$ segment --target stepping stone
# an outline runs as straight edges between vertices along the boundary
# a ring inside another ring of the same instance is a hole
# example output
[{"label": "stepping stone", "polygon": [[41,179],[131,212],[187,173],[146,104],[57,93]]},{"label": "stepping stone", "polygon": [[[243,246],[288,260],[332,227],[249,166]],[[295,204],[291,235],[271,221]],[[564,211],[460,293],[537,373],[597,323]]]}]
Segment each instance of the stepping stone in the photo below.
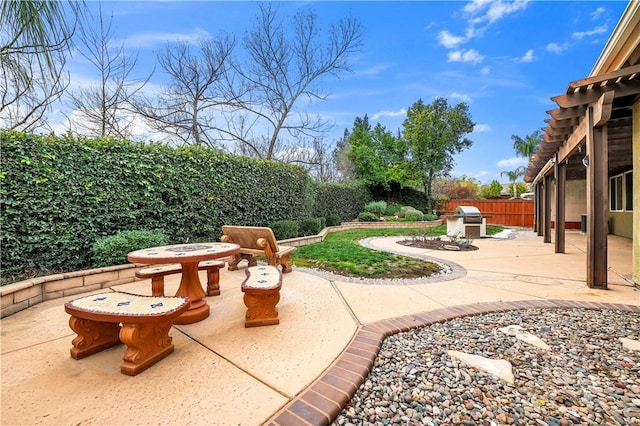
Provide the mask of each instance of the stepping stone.
[{"label": "stepping stone", "polygon": [[550,350],[550,347],[546,343],[536,336],[532,334],[525,331],[521,326],[517,325],[508,325],[510,326],[499,328],[498,330],[510,336],[515,337],[520,340],[544,350]]},{"label": "stepping stone", "polygon": [[640,351],[640,341],[627,338],[620,338],[619,340],[621,341],[622,345],[623,348],[628,350],[635,351]]},{"label": "stepping stone", "polygon": [[512,371],[512,367],[511,363],[505,360],[499,360],[491,359],[477,355],[473,355],[458,351],[449,350],[448,353],[452,358],[461,360],[466,364],[472,367],[479,369],[511,384],[513,384],[515,379]]}]

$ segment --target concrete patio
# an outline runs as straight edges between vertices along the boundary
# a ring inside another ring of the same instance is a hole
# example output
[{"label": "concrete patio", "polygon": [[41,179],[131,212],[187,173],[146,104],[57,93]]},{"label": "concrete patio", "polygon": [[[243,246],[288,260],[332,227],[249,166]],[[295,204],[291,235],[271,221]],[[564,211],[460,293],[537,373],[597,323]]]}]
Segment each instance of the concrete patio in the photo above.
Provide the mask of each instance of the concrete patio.
[{"label": "concrete patio", "polygon": [[[2,384],[0,421],[2,425],[69,424],[123,425],[128,424],[239,424],[243,425],[278,424],[323,424],[348,397],[338,382],[333,387],[318,379],[348,355],[352,364],[359,357],[344,353],[346,348],[363,348],[375,355],[375,343],[363,337],[363,329],[386,328],[396,320],[399,328],[411,326],[406,316],[427,317],[431,311],[462,315],[489,308],[498,309],[563,305],[560,301],[583,302],[593,307],[624,305],[624,309],[640,312],[640,293],[631,282],[631,240],[609,236],[609,290],[593,290],[584,285],[586,237],[576,232],[567,232],[567,253],[554,255],[553,244],[546,244],[530,230],[518,230],[514,239],[476,239],[477,251],[462,252],[428,251],[395,244],[400,237],[377,238],[368,243],[378,249],[441,259],[461,266],[455,279],[427,279],[411,283],[359,282],[317,274],[298,268],[284,276],[279,307],[280,325],[244,329],[244,307],[240,286],[245,276],[244,270],[221,270],[221,296],[207,298],[212,315],[197,324],[173,326],[174,353],[134,378],[119,373],[124,347],[117,346],[76,362],[68,353],[75,334],[70,330],[63,303],[78,296],[47,301],[0,320]],[[150,280],[116,286],[113,290],[151,295]],[[176,291],[179,281],[179,274],[166,279],[166,295]],[[359,379],[347,371],[341,379],[348,390]],[[362,355],[362,368],[366,369],[369,361]]]}]

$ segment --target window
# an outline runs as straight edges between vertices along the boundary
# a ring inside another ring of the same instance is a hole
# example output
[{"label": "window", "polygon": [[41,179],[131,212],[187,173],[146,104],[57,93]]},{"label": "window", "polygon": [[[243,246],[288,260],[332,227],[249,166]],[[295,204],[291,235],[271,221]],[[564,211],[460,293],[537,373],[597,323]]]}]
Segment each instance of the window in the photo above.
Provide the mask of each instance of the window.
[{"label": "window", "polygon": [[633,183],[632,172],[625,173],[625,210],[629,211],[633,211]]},{"label": "window", "polygon": [[633,195],[632,172],[630,171],[610,178],[610,191],[609,195],[610,199],[610,211],[633,211]]}]

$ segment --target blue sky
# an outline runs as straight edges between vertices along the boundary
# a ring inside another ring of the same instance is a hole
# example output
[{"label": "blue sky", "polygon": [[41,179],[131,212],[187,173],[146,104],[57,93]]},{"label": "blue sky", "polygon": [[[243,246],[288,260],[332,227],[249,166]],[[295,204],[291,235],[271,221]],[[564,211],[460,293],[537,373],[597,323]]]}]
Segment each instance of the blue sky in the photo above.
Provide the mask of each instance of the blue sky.
[{"label": "blue sky", "polygon": [[[628,2],[620,1],[508,1],[480,0],[470,2],[454,1],[368,2],[364,1],[338,2],[333,1],[280,3],[281,16],[292,16],[298,8],[313,8],[324,28],[338,18],[350,14],[359,20],[364,30],[364,48],[352,59],[352,72],[343,74],[339,79],[323,79],[322,86],[330,95],[328,100],[307,106],[309,111],[318,113],[335,123],[335,130],[325,139],[332,144],[341,136],[345,128],[351,129],[354,119],[366,115],[373,124],[380,123],[394,133],[401,128],[408,107],[420,98],[428,104],[436,97],[446,97],[450,104],[467,102],[477,128],[469,136],[474,146],[457,156],[453,175],[473,177],[486,184],[493,179],[507,181],[499,174],[527,163],[514,157],[511,135],[525,136],[545,126],[546,111],[556,107],[549,97],[565,92],[569,81],[587,77]],[[230,33],[240,39],[257,13],[257,4],[252,2],[157,2],[145,1],[111,2],[102,2],[103,15],[112,14],[114,34],[125,41],[125,47],[139,54],[138,70],[140,75],[152,69],[155,53],[169,42]],[[95,78],[76,56],[69,62],[73,85]],[[97,11],[100,3],[88,2],[91,11]]]}]

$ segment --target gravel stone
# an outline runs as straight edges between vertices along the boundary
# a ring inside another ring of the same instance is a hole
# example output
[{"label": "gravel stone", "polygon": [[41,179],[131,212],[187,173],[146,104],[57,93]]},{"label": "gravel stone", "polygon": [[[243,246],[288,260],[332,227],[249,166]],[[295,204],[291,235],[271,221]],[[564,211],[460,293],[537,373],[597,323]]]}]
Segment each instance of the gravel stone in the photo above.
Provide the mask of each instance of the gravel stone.
[{"label": "gravel stone", "polygon": [[[621,338],[640,340],[640,314],[605,310],[567,309],[530,309],[465,317],[396,334],[385,339],[369,375],[345,408],[331,424],[344,426],[392,424],[415,426],[422,425],[546,425],[554,426],[583,425],[617,425],[640,426],[640,352],[622,348]],[[516,383],[512,385],[449,357],[448,349],[495,359],[504,359],[512,364]],[[497,330],[502,327],[515,324],[543,340],[551,349],[546,351]]]}]

